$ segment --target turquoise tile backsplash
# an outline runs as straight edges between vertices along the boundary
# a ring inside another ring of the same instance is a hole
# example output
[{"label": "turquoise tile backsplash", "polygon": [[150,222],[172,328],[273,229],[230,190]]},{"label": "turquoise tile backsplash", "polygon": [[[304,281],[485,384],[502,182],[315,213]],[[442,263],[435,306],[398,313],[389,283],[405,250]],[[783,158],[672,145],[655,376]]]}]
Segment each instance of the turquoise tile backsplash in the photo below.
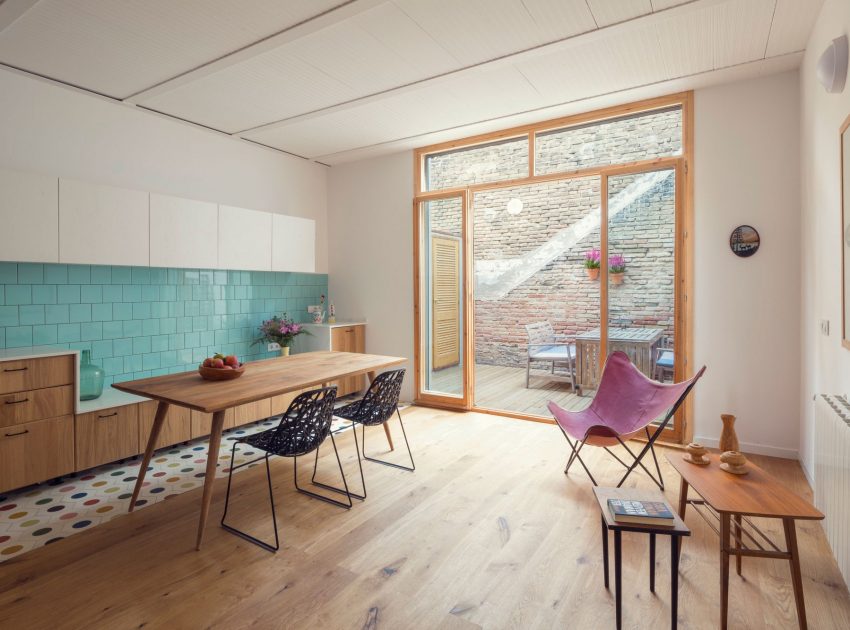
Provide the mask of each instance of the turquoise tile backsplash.
[{"label": "turquoise tile backsplash", "polygon": [[93,359],[105,369],[108,383],[195,369],[198,363],[215,352],[238,355],[242,362],[272,356],[261,346],[250,346],[262,321],[274,315],[286,312],[297,321],[308,322],[307,306],[327,294],[327,275],[297,273],[20,263],[0,263],[0,349],[39,345],[91,350]]}]

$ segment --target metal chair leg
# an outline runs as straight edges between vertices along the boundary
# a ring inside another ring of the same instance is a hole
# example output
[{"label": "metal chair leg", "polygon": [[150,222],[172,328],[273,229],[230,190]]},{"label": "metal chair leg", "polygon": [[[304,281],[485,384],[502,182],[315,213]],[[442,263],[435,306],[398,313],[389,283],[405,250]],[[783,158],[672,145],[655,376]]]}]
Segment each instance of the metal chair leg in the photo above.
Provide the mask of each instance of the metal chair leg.
[{"label": "metal chair leg", "polygon": [[396,412],[401,426],[405,442],[408,452],[411,464],[409,467],[372,457],[366,456],[365,445],[365,425],[362,425],[363,458],[369,461],[396,468],[409,471],[415,471],[415,465],[412,454],[406,434],[406,433],[400,412],[396,407]]},{"label": "metal chair leg", "polygon": [[224,511],[221,521],[221,527],[230,532],[264,549],[273,553],[277,552],[280,548],[279,537],[277,526],[269,459],[269,454],[266,452],[265,460],[267,475],[267,480],[272,516],[275,541],[274,546],[225,523],[225,519],[228,511],[230,494],[232,485],[232,476],[234,469],[233,463],[235,458],[235,454],[236,448],[239,442],[234,442],[231,455],[231,465],[229,470],[227,491]]},{"label": "metal chair leg", "polygon": [[662,491],[664,490],[664,486],[663,479],[660,475],[660,468],[659,471],[659,479],[656,479],[650,472],[643,463],[642,459],[647,450],[652,450],[653,445],[652,442],[645,446],[637,456],[631,451],[622,439],[618,437],[618,441],[634,460],[634,463],[629,466],[626,472],[616,487],[620,488],[631,472],[639,465],[643,470]]},{"label": "metal chair leg", "polygon": [[527,359],[526,378],[526,389],[530,388],[529,387],[530,379],[530,370],[531,358]]},{"label": "metal chair leg", "polygon": [[339,501],[335,499],[309,491],[298,486],[297,475],[297,457],[294,457],[294,464],[293,468],[294,474],[294,482],[297,491],[312,497],[348,510],[353,506],[352,499],[352,494],[349,489],[347,483],[342,467],[335,441],[332,432],[330,435],[337,460],[339,469],[344,485],[344,490],[319,482],[315,482],[315,477],[318,458],[318,446],[316,450],[316,457],[312,481],[313,484],[346,496],[348,502]]}]

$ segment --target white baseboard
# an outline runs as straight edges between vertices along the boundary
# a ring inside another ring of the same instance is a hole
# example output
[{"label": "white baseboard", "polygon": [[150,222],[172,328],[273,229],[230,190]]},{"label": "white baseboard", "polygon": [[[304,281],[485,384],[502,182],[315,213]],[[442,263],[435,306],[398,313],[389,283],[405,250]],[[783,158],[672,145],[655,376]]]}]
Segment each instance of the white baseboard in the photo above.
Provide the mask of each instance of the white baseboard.
[{"label": "white baseboard", "polygon": [[[767,445],[740,442],[740,448],[743,453],[749,453],[777,457],[787,459],[799,460],[799,454],[796,449],[792,449]],[[695,436],[694,441],[709,447],[717,448],[719,444],[719,439],[706,437]]]}]

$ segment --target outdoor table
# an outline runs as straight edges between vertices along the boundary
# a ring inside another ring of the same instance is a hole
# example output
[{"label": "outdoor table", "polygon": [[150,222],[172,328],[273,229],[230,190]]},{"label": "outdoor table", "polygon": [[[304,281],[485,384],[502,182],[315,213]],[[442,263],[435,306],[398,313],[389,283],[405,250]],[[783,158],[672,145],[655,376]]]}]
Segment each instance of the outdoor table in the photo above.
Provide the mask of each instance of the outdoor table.
[{"label": "outdoor table", "polygon": [[[664,334],[664,329],[645,327],[608,327],[608,353],[619,350],[625,352],[633,364],[651,379],[654,366],[654,350]],[[599,351],[601,332],[599,327],[576,336],[576,366],[577,390],[595,389],[601,375],[599,360]]]}]

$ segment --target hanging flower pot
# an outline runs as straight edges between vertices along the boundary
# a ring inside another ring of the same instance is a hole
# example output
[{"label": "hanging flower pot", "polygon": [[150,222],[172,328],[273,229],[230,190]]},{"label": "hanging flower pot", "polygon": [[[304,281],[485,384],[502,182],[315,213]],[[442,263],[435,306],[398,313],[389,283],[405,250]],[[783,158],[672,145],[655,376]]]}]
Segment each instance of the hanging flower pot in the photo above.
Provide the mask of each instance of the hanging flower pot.
[{"label": "hanging flower pot", "polygon": [[614,285],[620,285],[623,283],[623,279],[626,268],[626,259],[620,254],[615,254],[608,257],[608,275],[610,279],[610,283]]},{"label": "hanging flower pot", "polygon": [[624,273],[609,273],[610,283],[614,285],[620,285],[623,283]]},{"label": "hanging flower pot", "polygon": [[601,251],[594,249],[587,251],[584,255],[584,265],[588,278],[593,281],[597,280],[599,276],[601,263]]},{"label": "hanging flower pot", "polygon": [[600,270],[598,267],[594,268],[586,267],[585,269],[588,277],[590,280],[595,281],[599,279]]}]

